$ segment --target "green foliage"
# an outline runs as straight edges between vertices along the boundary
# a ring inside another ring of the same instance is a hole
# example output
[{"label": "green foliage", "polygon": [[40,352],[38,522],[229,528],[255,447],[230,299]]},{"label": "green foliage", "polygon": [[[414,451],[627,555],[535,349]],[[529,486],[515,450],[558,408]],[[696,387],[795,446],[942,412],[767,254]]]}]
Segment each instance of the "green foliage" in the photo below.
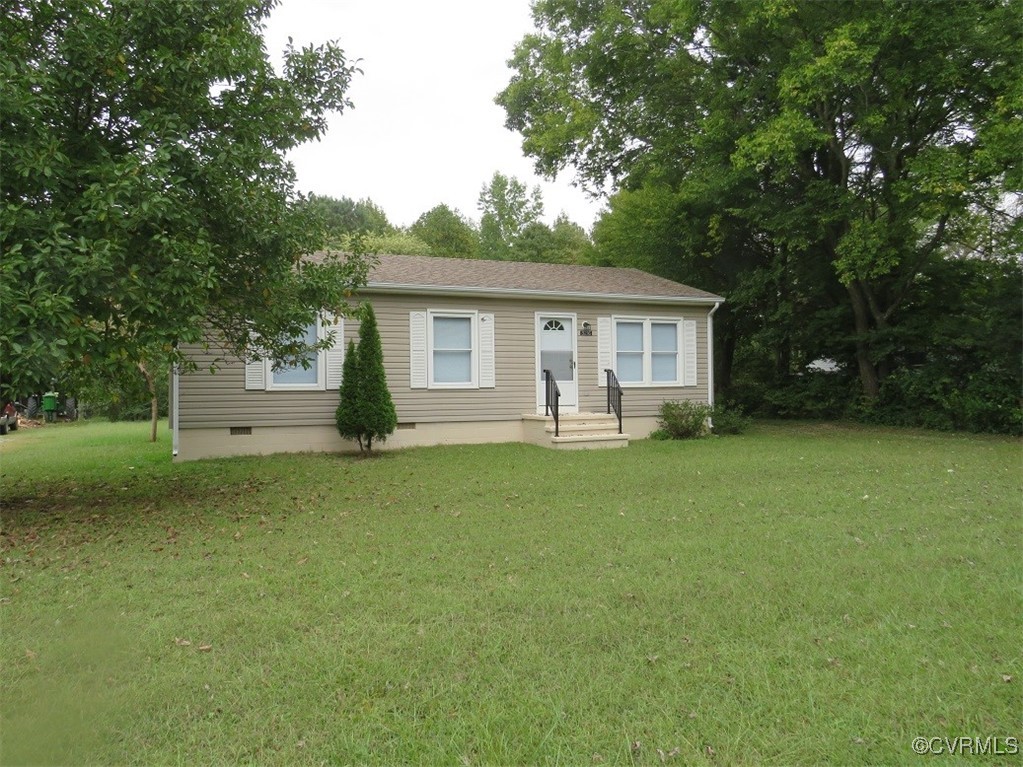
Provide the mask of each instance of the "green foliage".
[{"label": "green foliage", "polygon": [[[80,383],[73,388],[81,416],[106,418],[111,421],[148,421],[151,417],[151,396],[145,379],[136,366],[133,372],[127,371],[114,377]],[[169,369],[163,365],[152,369],[155,390],[158,402],[158,415],[165,418],[168,414],[169,392]]]},{"label": "green foliage", "polygon": [[[598,262],[642,267],[726,295],[730,303],[716,316],[717,382],[729,389],[732,360],[766,360],[759,382],[765,392],[785,394],[791,379],[816,357],[835,358],[858,376],[859,391],[840,404],[846,410],[862,395],[882,406],[886,379],[938,348],[937,336],[922,337],[913,326],[938,328],[940,316],[925,299],[930,277],[951,256],[967,253],[988,259],[1019,252],[1020,147],[1023,143],[1023,65],[1019,2],[738,3],[719,0],[698,3],[542,0],[532,7],[537,30],[521,41],[510,63],[516,74],[497,100],[506,110],[508,127],[523,133],[523,148],[548,175],[571,165],[592,189],[612,185],[611,210],[595,228]],[[957,296],[941,310],[949,317],[969,315],[970,309]],[[1005,353],[993,361],[1003,370],[1019,369],[1019,357]]]},{"label": "green foliage", "polygon": [[1019,395],[1019,373],[988,362],[960,377],[947,369],[929,365],[899,370],[886,380],[880,401],[866,404],[855,414],[860,420],[899,426],[916,426],[944,430],[957,430],[1023,435],[1023,411]]},{"label": "green foliage", "polygon": [[571,221],[563,211],[556,219],[551,229],[553,242],[548,261],[559,263],[588,264],[593,263],[595,257],[592,240],[583,227],[576,223]]},{"label": "green foliage", "polygon": [[295,359],[306,351],[295,340],[320,310],[345,311],[345,296],[365,280],[365,266],[357,258],[296,266],[296,259],[323,246],[322,227],[296,197],[294,172],[284,153],[324,133],[329,115],[350,106],[345,94],[355,70],[335,44],[285,49],[282,74],[275,73],[262,42],[262,26],[275,4],[269,0],[225,0],[195,3],[184,0],[122,0],[114,2],[22,0],[0,16],[0,214],[0,357],[2,390],[12,393],[55,374],[62,366],[128,370],[143,359],[162,365],[180,357],[180,345],[205,342],[210,332],[239,357],[252,347],[281,360]]},{"label": "green foliage", "polygon": [[315,216],[322,226],[327,242],[332,243],[342,243],[346,237],[362,235],[385,235],[393,232],[393,228],[381,208],[368,198],[357,201],[344,197],[338,199],[327,196],[311,194],[303,205]]},{"label": "green foliage", "polygon": [[550,260],[555,247],[554,235],[550,228],[544,223],[540,221],[535,221],[526,225],[516,239],[512,255],[515,261],[542,262]]},{"label": "green foliage", "polygon": [[373,307],[367,304],[364,308],[359,333],[357,378],[359,390],[357,398],[359,421],[366,449],[370,452],[374,440],[384,441],[397,427],[397,418],[395,408],[387,384],[381,341]]},{"label": "green foliage", "polygon": [[723,405],[714,405],[711,415],[712,431],[715,435],[737,435],[745,432],[752,426],[752,419],[733,407],[727,407]]},{"label": "green foliage", "polygon": [[402,230],[396,230],[388,233],[369,235],[361,239],[361,246],[367,253],[376,253],[406,255],[434,255],[431,246],[413,233]]},{"label": "green foliage", "polygon": [[709,433],[708,420],[713,416],[713,409],[707,405],[686,400],[680,401],[666,401],[662,403],[659,409],[658,425],[660,430],[667,434],[671,439],[687,439],[703,437]]},{"label": "green foliage", "polygon": [[852,414],[851,408],[857,401],[857,381],[845,372],[806,371],[798,375],[776,378],[762,390],[760,401],[754,405],[758,414],[772,417],[793,418],[831,419],[847,417]]},{"label": "green foliage", "polygon": [[453,210],[446,205],[441,204],[422,214],[409,229],[409,233],[428,245],[432,255],[462,258],[474,258],[479,255],[480,245],[479,234],[471,222],[458,212]]},{"label": "green foliage", "polygon": [[516,178],[510,178],[496,171],[490,182],[482,187],[479,198],[478,207],[482,215],[480,231],[480,252],[483,259],[518,260],[516,246],[526,227],[539,221],[543,213],[542,194],[538,186],[530,190]]},{"label": "green foliage", "polygon": [[363,431],[361,427],[359,416],[358,389],[358,378],[359,364],[357,348],[354,341],[350,340],[348,344],[343,364],[343,371],[342,382],[339,389],[339,404],[336,410],[336,422],[338,430],[342,438],[357,441],[361,450],[363,446]]},{"label": "green foliage", "polygon": [[372,451],[373,440],[384,441],[397,427],[397,416],[387,384],[381,342],[374,311],[371,305],[367,304],[361,308],[361,321],[357,348],[350,341],[344,363],[343,378],[339,394],[340,400],[336,413],[336,422],[341,437],[357,440],[361,450]]}]

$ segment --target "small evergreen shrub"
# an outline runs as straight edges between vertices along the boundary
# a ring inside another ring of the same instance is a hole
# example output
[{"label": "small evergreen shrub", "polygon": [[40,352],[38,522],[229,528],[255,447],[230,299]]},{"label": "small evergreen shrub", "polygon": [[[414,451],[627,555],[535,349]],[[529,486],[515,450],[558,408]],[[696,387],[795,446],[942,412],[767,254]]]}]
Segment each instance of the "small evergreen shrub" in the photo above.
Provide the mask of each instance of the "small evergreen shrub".
[{"label": "small evergreen shrub", "polygon": [[339,404],[336,410],[336,420],[338,431],[343,438],[357,441],[361,450],[364,449],[362,440],[363,434],[358,421],[358,405],[357,401],[358,386],[357,382],[358,354],[354,341],[349,340],[343,364],[342,381],[339,391]]},{"label": "small evergreen shrub", "polygon": [[367,305],[360,325],[358,355],[359,411],[359,419],[367,452],[371,451],[373,440],[384,441],[397,427],[396,411],[388,388],[383,360],[382,346],[374,311],[371,305]]},{"label": "small evergreen shrub", "polygon": [[340,401],[336,413],[336,422],[341,437],[357,440],[361,450],[372,451],[373,440],[382,441],[395,430],[397,423],[396,413],[387,384],[381,342],[374,312],[371,306],[366,305],[360,326],[358,346],[349,343],[344,363],[342,382],[339,392]]},{"label": "small evergreen shrub", "polygon": [[712,409],[709,405],[685,401],[665,401],[660,407],[658,423],[661,430],[665,432],[673,439],[681,439],[698,438],[704,436],[708,433],[708,420],[712,414]]}]

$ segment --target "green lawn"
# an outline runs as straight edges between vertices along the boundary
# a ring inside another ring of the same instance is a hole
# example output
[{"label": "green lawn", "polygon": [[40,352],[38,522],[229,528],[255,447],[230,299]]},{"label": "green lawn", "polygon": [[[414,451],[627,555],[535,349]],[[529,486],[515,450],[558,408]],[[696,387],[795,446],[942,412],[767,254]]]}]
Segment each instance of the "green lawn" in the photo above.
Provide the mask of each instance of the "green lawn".
[{"label": "green lawn", "polygon": [[[748,435],[681,443],[639,441],[626,450],[558,452],[521,444],[413,449],[369,459],[321,455],[234,459],[170,465],[168,437],[154,447],[145,442],[146,425],[89,424],[21,430],[0,444],[4,553],[0,591],[3,763],[96,764],[720,764],[921,763],[910,747],[913,736],[1021,737],[1023,604],[1020,545],[1023,453],[1017,440],[827,425],[760,425]],[[985,765],[1018,758],[984,757]]]}]

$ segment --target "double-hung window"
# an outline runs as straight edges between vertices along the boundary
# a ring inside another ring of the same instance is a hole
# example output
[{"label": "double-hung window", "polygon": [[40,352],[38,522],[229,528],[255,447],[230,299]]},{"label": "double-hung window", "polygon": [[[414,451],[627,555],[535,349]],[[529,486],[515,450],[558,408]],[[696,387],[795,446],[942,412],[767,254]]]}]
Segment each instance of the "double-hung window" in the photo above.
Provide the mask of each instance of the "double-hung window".
[{"label": "double-hung window", "polygon": [[246,390],[269,391],[322,391],[337,388],[340,384],[343,367],[344,351],[342,318],[322,317],[305,328],[299,338],[305,344],[311,346],[333,335],[333,345],[325,350],[309,351],[304,358],[305,363],[283,364],[269,359],[249,360],[245,366],[245,386]]},{"label": "double-hung window", "polygon": [[614,318],[614,349],[616,374],[621,384],[665,386],[682,384],[682,360],[681,351],[682,320],[635,318]]},{"label": "double-hung window", "polygon": [[415,389],[492,389],[496,387],[495,322],[494,314],[470,310],[448,309],[413,310],[409,314],[409,387]]},{"label": "double-hung window", "polygon": [[429,311],[428,318],[429,378],[431,387],[444,388],[477,387],[478,351],[477,312]]},{"label": "double-hung window", "polygon": [[[323,351],[310,351],[305,355],[303,360],[304,364],[298,363],[291,365],[270,364],[267,381],[269,390],[284,389],[296,390],[307,389],[323,389]],[[318,322],[314,322],[306,328],[300,339],[304,344],[311,345],[317,343],[319,334]]]}]

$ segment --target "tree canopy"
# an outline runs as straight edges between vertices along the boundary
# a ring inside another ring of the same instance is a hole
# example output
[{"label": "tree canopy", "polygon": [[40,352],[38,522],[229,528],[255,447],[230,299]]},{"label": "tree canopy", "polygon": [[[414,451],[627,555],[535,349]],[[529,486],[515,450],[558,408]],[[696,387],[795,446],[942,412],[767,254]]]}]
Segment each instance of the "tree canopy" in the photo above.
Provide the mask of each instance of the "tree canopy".
[{"label": "tree canopy", "polygon": [[473,258],[479,254],[479,234],[472,223],[459,213],[441,203],[423,214],[410,226],[410,233],[429,245],[433,255],[450,257]]},{"label": "tree canopy", "polygon": [[[729,295],[723,341],[759,326],[760,339],[775,346],[777,367],[793,373],[792,359],[825,355],[848,362],[856,371],[862,396],[876,401],[887,379],[912,358],[914,340],[901,327],[914,322],[930,280],[979,228],[1000,233],[983,248],[986,258],[1018,254],[1019,229],[1006,202],[1022,184],[1019,147],[1023,145],[1020,0],[892,1],[755,3],[732,0],[680,3],[664,0],[611,0],[581,4],[564,0],[540,0],[533,9],[536,30],[519,44],[510,63],[516,74],[497,99],[541,172],[552,174],[571,164],[588,186],[616,191],[609,214],[596,229],[597,243],[614,241],[661,273]],[[643,254],[629,232],[640,235],[650,248]]]},{"label": "tree canopy", "polygon": [[490,259],[516,260],[515,245],[529,225],[539,222],[543,212],[542,194],[538,186],[529,191],[524,183],[514,177],[509,177],[496,171],[491,180],[482,187],[479,197],[478,207],[481,213],[480,236],[482,257]]},{"label": "tree canopy", "polygon": [[348,237],[359,235],[385,235],[395,231],[382,208],[368,198],[356,201],[345,196],[339,199],[324,195],[311,194],[304,203],[320,218],[328,244],[341,243]]},{"label": "tree canopy", "polygon": [[4,254],[0,268],[0,362],[5,393],[48,379],[60,365],[130,367],[145,359],[175,360],[180,343],[202,343],[213,336],[231,352],[257,351],[283,359],[298,359],[305,350],[295,341],[320,309],[344,311],[348,293],[365,279],[365,266],[357,259],[328,259],[315,265],[298,259],[322,246],[322,230],[299,200],[286,151],[325,132],[328,114],[350,107],[346,93],[356,69],[335,43],[285,50],[280,75],[271,65],[260,34],[275,0],[112,0],[100,3],[89,0],[16,0],[0,17],[0,245]]}]

